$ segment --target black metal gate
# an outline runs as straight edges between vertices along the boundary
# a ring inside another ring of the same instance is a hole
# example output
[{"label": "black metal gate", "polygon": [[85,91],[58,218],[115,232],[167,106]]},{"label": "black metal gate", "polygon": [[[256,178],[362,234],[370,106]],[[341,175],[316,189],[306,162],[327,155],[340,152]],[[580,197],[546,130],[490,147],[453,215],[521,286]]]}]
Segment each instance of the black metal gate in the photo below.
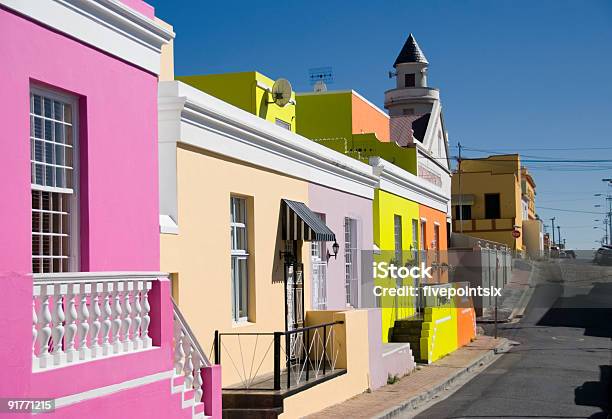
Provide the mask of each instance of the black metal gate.
[{"label": "black metal gate", "polygon": [[[284,280],[285,296],[286,331],[304,328],[304,289],[303,264],[299,262],[287,262],[285,265],[285,276]],[[286,350],[288,358],[288,360],[293,360],[301,354],[302,338],[301,333],[295,333],[290,335]]]}]

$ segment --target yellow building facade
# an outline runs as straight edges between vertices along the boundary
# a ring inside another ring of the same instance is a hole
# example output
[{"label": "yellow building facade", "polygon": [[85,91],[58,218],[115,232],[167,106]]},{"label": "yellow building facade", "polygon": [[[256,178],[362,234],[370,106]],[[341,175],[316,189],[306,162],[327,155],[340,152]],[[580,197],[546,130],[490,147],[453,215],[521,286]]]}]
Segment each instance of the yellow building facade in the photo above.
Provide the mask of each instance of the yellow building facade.
[{"label": "yellow building facade", "polygon": [[523,219],[522,208],[521,169],[520,156],[516,154],[510,155],[498,155],[480,159],[462,160],[460,169],[452,176],[453,231],[484,239],[502,243],[515,250],[523,250],[523,243],[522,234],[518,237],[513,236],[514,229],[520,231]]}]

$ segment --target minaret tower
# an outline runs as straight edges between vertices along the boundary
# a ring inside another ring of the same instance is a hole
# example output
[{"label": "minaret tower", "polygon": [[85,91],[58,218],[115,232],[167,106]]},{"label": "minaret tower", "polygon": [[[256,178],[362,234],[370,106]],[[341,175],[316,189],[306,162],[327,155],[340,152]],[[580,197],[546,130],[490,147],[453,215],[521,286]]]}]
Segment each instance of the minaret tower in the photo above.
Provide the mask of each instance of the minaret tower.
[{"label": "minaret tower", "polygon": [[433,103],[439,99],[439,93],[437,89],[427,87],[427,72],[429,64],[413,35],[410,33],[394,63],[396,82],[396,88],[385,92],[385,108],[388,109],[390,116],[415,115],[423,114],[431,112]]}]

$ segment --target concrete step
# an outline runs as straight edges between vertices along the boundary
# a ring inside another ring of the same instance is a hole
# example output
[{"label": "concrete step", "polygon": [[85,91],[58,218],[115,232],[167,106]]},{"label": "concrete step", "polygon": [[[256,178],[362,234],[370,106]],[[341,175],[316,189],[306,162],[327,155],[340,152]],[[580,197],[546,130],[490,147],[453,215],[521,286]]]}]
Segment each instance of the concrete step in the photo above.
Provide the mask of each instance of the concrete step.
[{"label": "concrete step", "polygon": [[255,409],[244,409],[224,408],[222,411],[222,415],[223,419],[277,419],[284,409],[281,408]]}]

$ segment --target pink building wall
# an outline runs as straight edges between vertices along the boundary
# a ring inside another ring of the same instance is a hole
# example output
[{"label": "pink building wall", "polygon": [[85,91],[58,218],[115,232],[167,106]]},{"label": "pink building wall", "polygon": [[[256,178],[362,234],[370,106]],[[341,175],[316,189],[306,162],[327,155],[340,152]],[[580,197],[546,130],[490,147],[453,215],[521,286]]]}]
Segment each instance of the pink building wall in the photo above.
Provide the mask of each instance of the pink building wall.
[{"label": "pink building wall", "polygon": [[[357,242],[359,250],[372,250],[373,239],[372,210],[372,200],[311,183],[309,187],[309,199],[308,206],[312,211],[325,214],[325,222],[335,234],[340,247],[337,259],[331,258],[327,265],[327,309],[334,310],[346,308],[345,274],[344,218],[349,217],[357,220]],[[332,243],[327,243],[329,252],[332,253]],[[311,299],[310,295],[304,297]]]},{"label": "pink building wall", "polygon": [[5,182],[5,205],[0,206],[0,217],[5,223],[0,240],[0,270],[30,273],[31,251],[29,109],[29,90],[32,83],[51,86],[78,96],[80,104],[80,169],[81,271],[128,270],[159,270],[159,230],[157,170],[157,77],[0,8],[0,32],[8,41],[0,44],[0,55],[5,63],[10,63],[0,78],[0,88],[4,99],[0,104],[0,122],[3,127],[2,150],[0,154],[0,176],[11,182]]},{"label": "pink building wall", "polygon": [[[31,222],[29,112],[29,91],[32,84],[55,89],[78,97],[80,162],[79,188],[80,216],[80,271],[158,271],[159,265],[157,118],[157,76],[149,73],[0,7],[0,35],[6,42],[0,43],[0,54],[3,63],[0,73],[0,89],[3,99],[0,103],[0,176],[3,194],[0,212],[2,231],[0,238],[0,285],[4,296],[0,312],[0,366],[6,379],[0,380],[0,397],[60,397],[172,369],[172,310],[168,280],[155,281],[150,296],[152,318],[150,333],[157,348],[149,351],[85,363],[32,374],[32,335]],[[150,387],[119,394],[116,401],[135,406],[135,394],[140,391],[140,404],[148,404],[151,412],[166,412],[159,404],[170,399],[169,379]],[[101,407],[102,400],[95,399],[81,404],[74,417],[107,417],[113,406]],[[147,16],[153,17],[153,8],[138,0],[123,1]],[[155,397],[158,386],[163,386],[168,399]],[[130,417],[142,417],[144,410],[125,413]],[[179,393],[176,413],[181,414]]]}]

